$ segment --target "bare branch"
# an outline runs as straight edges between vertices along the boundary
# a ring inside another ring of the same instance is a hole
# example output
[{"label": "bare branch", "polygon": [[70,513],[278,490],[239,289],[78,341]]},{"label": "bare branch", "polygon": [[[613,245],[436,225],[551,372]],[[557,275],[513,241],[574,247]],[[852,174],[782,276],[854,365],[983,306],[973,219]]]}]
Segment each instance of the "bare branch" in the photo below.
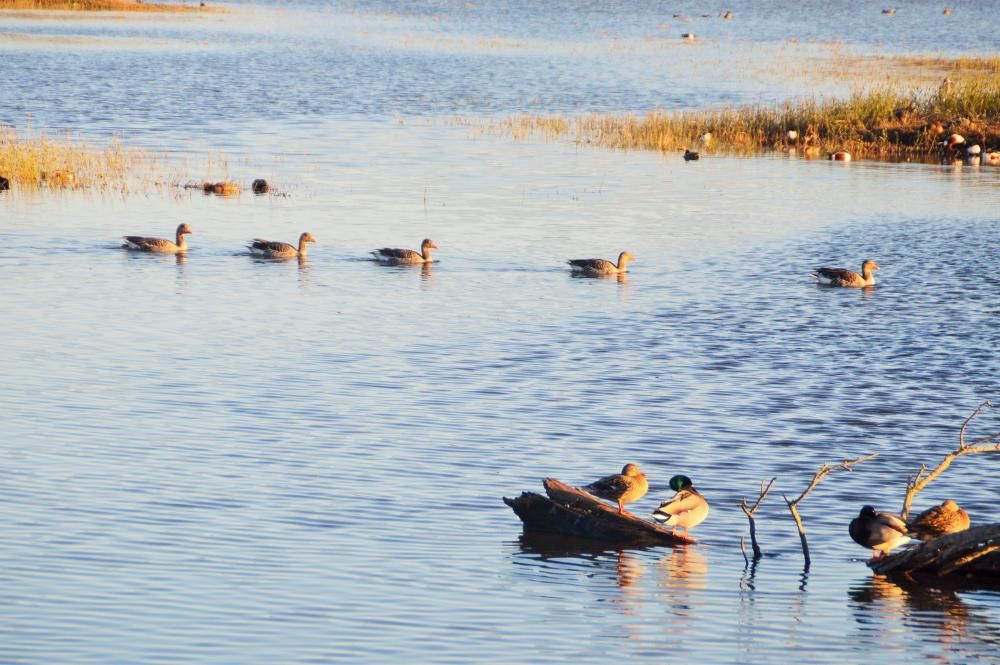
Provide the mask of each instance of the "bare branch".
[{"label": "bare branch", "polygon": [[830,466],[827,462],[815,473],[811,481],[804,491],[795,500],[791,501],[783,494],[784,499],[796,523],[804,555],[806,568],[810,566],[810,556],[804,528],[801,518],[798,512],[798,504],[830,473],[841,470],[851,471],[856,464],[878,457],[878,453],[874,453],[851,460],[843,460],[838,466]]},{"label": "bare branch", "polygon": [[[762,552],[759,546],[756,536],[755,519],[754,515],[757,510],[769,492],[776,479],[777,478],[773,477],[768,481],[761,480],[761,487],[759,495],[756,501],[752,507],[750,507],[745,496],[739,505],[744,514],[748,517],[752,548],[754,553],[754,559],[757,560],[762,557]],[[741,536],[741,547],[743,548],[744,556],[746,559],[745,546]]]},{"label": "bare branch", "polygon": [[965,420],[960,428],[958,448],[947,454],[935,468],[928,473],[926,465],[922,465],[916,475],[908,478],[901,516],[903,520],[907,520],[914,497],[932,481],[948,469],[954,460],[965,455],[992,452],[1000,452],[1000,433],[989,435],[975,439],[971,444],[967,444],[965,440],[966,431],[973,418],[986,409],[994,405],[988,400],[978,406]]},{"label": "bare branch", "polygon": [[982,411],[987,408],[992,408],[993,404],[990,400],[986,400],[981,404],[966,418],[961,427],[959,435],[959,449],[964,449],[966,446],[964,439],[967,428],[971,421]]}]

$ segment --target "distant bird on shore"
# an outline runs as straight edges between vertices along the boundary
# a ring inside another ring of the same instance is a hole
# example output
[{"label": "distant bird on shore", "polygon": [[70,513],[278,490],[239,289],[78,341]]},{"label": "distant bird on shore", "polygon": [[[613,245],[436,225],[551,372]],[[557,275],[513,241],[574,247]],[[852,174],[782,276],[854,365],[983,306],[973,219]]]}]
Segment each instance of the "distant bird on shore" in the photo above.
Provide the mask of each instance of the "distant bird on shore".
[{"label": "distant bird on shore", "polygon": [[637,259],[627,251],[622,251],[619,255],[618,260],[616,264],[604,259],[582,259],[568,260],[567,264],[571,267],[571,271],[587,274],[598,275],[617,274],[627,272],[627,264]]},{"label": "distant bird on shore", "polygon": [[708,515],[710,508],[708,502],[694,487],[691,479],[683,475],[676,475],[670,479],[670,488],[675,491],[675,495],[662,503],[653,513],[653,518],[664,525],[672,527],[675,532],[678,527],[684,529],[685,535],[692,528],[704,521]]},{"label": "distant bird on shore", "polygon": [[181,223],[176,230],[176,242],[172,242],[166,239],[137,236],[124,236],[122,248],[134,251],[140,251],[156,253],[175,253],[186,252],[187,248],[186,241],[184,235],[194,233],[186,223]]},{"label": "distant bird on shore", "polygon": [[947,16],[952,14],[952,10],[953,11],[951,7],[945,7],[942,13]]},{"label": "distant bird on shore", "polygon": [[878,512],[871,505],[866,505],[861,510],[858,516],[849,523],[849,533],[851,538],[860,545],[873,550],[873,560],[885,557],[890,550],[909,541],[907,525],[902,519],[893,514]]},{"label": "distant bird on shore", "polygon": [[626,464],[620,473],[604,477],[582,488],[593,495],[606,500],[617,502],[619,514],[629,514],[624,509],[624,504],[633,502],[643,497],[648,492],[648,482],[645,474],[634,464]]},{"label": "distant bird on shore", "polygon": [[865,287],[875,285],[875,280],[872,271],[881,269],[872,259],[866,259],[862,264],[860,273],[841,268],[819,268],[811,274],[820,285],[835,287]]},{"label": "distant bird on shore", "polygon": [[696,36],[692,33],[682,33],[681,36],[682,39],[688,41],[694,41],[696,40]]},{"label": "distant bird on shore", "polygon": [[256,237],[247,247],[252,255],[260,257],[273,258],[288,258],[297,256],[301,258],[305,257],[307,253],[307,243],[316,243],[315,239],[309,232],[305,232],[300,235],[298,247],[288,243],[264,240]]},{"label": "distant bird on shore", "polygon": [[835,161],[849,162],[853,159],[850,153],[846,151],[838,151],[830,154],[830,160]]},{"label": "distant bird on shore", "polygon": [[968,529],[970,525],[970,519],[968,513],[960,507],[954,500],[949,499],[924,511],[908,522],[908,528],[910,533],[921,540],[928,541],[949,533],[959,532]]},{"label": "distant bird on shore", "polygon": [[437,249],[438,247],[434,241],[428,238],[423,240],[421,244],[421,249],[418,253],[416,250],[392,248],[382,248],[371,252],[377,262],[389,265],[407,265],[429,263],[433,262],[430,251],[432,249]]},{"label": "distant bird on shore", "polygon": [[683,157],[685,161],[695,161],[700,159],[700,153],[686,148]]}]

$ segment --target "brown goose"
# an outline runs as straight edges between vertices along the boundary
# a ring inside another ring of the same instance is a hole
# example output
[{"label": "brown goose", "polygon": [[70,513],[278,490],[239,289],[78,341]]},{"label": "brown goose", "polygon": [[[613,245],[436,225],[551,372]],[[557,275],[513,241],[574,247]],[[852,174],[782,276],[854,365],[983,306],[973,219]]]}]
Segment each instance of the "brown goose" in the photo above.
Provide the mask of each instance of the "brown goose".
[{"label": "brown goose", "polygon": [[619,255],[617,264],[611,262],[604,259],[580,259],[567,261],[573,272],[580,272],[592,274],[612,274],[625,273],[629,262],[636,260],[635,257],[626,251],[622,251]]},{"label": "brown goose", "polygon": [[863,262],[861,274],[843,268],[818,268],[815,272],[811,273],[821,285],[836,287],[863,287],[875,285],[873,271],[881,268],[872,260],[868,259]]},{"label": "brown goose", "polygon": [[421,244],[421,251],[419,252],[410,249],[382,248],[371,252],[377,262],[391,265],[431,263],[433,260],[430,253],[430,249],[436,249],[439,247],[430,239],[424,239]]},{"label": "brown goose", "polygon": [[621,473],[604,477],[582,488],[586,491],[600,498],[617,502],[619,513],[628,513],[624,509],[624,504],[635,501],[644,496],[648,490],[648,483],[645,475],[636,464],[626,464],[623,468]]},{"label": "brown goose", "polygon": [[921,540],[928,541],[949,533],[954,533],[968,529],[970,525],[970,520],[967,512],[960,507],[955,501],[948,499],[939,505],[927,509],[908,522],[909,532]]},{"label": "brown goose", "polygon": [[137,236],[124,236],[122,247],[129,250],[159,253],[173,253],[186,252],[187,246],[184,235],[194,233],[186,223],[181,223],[176,230],[176,242],[172,242],[166,239]]},{"label": "brown goose", "polygon": [[307,249],[306,243],[316,243],[315,239],[309,232],[305,232],[300,235],[297,249],[294,245],[286,243],[255,238],[247,247],[252,255],[262,257],[273,258],[306,257]]}]

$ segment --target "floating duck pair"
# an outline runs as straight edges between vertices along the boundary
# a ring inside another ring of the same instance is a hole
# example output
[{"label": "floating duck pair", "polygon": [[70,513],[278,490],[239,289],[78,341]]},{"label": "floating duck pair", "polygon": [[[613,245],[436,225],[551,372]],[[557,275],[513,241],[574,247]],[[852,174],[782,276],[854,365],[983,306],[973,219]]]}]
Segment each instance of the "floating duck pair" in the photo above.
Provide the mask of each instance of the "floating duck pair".
[{"label": "floating duck pair", "polygon": [[[159,238],[136,236],[124,236],[122,247],[130,250],[157,253],[181,253],[187,250],[185,235],[194,233],[187,224],[182,223],[176,228],[175,241]],[[316,239],[307,231],[300,235],[297,246],[287,243],[256,238],[246,246],[252,255],[267,258],[305,257],[307,253],[307,243],[315,243]],[[372,252],[375,259],[382,263],[393,264],[416,264],[433,262],[429,251],[438,247],[431,239],[425,239],[422,244],[420,253],[410,249],[384,248]]]},{"label": "floating duck pair", "polygon": [[849,525],[849,534],[856,543],[873,550],[873,560],[885,557],[889,551],[908,542],[912,536],[924,541],[932,540],[946,534],[960,532],[969,528],[970,520],[967,512],[958,506],[955,501],[948,499],[939,505],[927,509],[907,523],[897,515],[877,511],[870,505],[862,507],[858,517],[853,519]]},{"label": "floating duck pair", "polygon": [[[653,513],[654,519],[662,524],[672,527],[675,532],[677,528],[682,528],[685,532],[704,521],[709,512],[709,503],[694,487],[689,477],[682,475],[676,475],[671,479],[669,484],[675,495],[662,503]],[[643,497],[648,492],[648,483],[646,475],[634,464],[626,464],[620,473],[604,477],[584,487],[584,490],[600,498],[617,502],[619,514],[628,514],[624,508],[624,504],[633,502]]]}]

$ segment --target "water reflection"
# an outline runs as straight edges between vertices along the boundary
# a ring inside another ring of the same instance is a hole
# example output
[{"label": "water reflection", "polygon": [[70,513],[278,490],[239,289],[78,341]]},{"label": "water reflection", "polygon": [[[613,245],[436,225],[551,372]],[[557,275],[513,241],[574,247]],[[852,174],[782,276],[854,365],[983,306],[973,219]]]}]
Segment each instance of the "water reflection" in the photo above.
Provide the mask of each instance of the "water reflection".
[{"label": "water reflection", "polygon": [[971,641],[1000,646],[1000,631],[987,614],[978,611],[961,597],[958,589],[913,581],[902,582],[890,580],[880,575],[874,575],[863,583],[851,588],[848,594],[851,608],[860,632],[864,634],[873,631],[899,633],[898,628],[900,622],[939,644],[965,649]]}]

